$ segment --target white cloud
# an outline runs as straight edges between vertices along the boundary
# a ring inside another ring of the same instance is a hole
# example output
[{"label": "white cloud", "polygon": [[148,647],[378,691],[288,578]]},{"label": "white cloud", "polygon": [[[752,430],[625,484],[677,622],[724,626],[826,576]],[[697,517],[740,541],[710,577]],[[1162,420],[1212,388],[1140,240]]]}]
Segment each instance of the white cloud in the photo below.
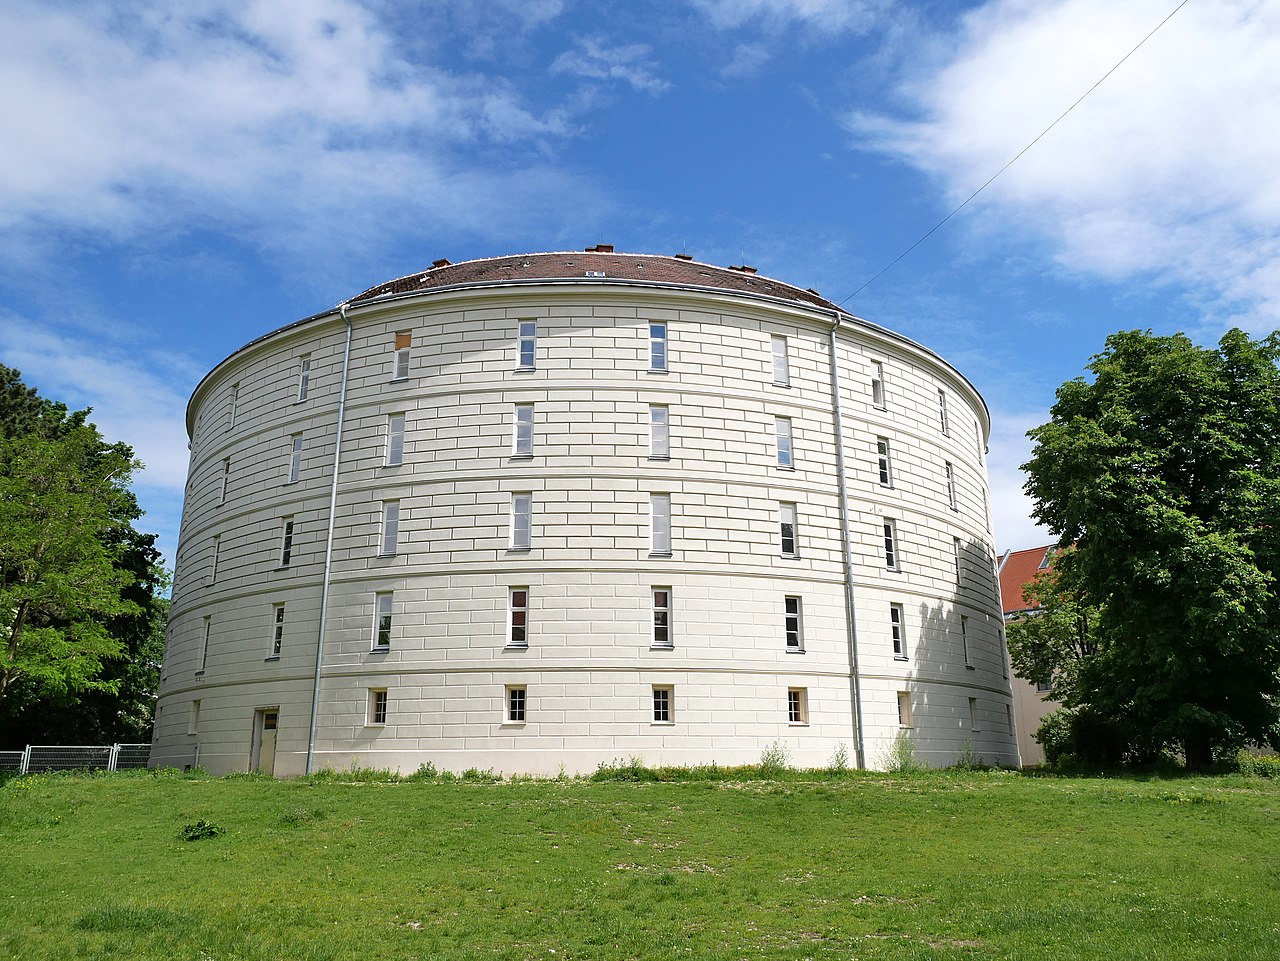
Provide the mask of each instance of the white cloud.
[{"label": "white cloud", "polygon": [[[120,241],[158,230],[208,223],[271,235],[275,226],[301,217],[301,239],[327,226],[331,236],[373,214],[413,216],[419,224],[509,223],[526,209],[571,194],[569,177],[517,158],[475,172],[454,159],[452,151],[524,141],[553,142],[576,132],[569,109],[531,110],[508,80],[454,74],[401,57],[388,27],[356,0],[196,0],[123,5],[101,2],[58,4],[17,0],[0,6],[0,111],[5,117],[7,149],[0,152],[0,227],[12,252],[24,245],[14,237],[46,238],[53,227]],[[460,178],[472,189],[464,205],[451,190]]]},{"label": "white cloud", "polygon": [[[1007,171],[972,205],[981,233],[1005,230],[1046,240],[1063,266],[1115,280],[1145,276],[1186,286],[1214,321],[1226,316],[1256,330],[1273,328],[1280,309],[1280,179],[1280,5],[1224,0],[1184,7],[1067,118]],[[1052,3],[994,0],[966,16],[940,59],[920,65],[899,90],[918,116],[910,120],[854,112],[845,119],[862,146],[897,156],[940,180],[951,204],[963,200],[1108,71],[1174,7],[1170,0],[1064,0]]]},{"label": "white cloud", "polygon": [[874,23],[881,10],[889,5],[888,0],[693,0],[694,6],[706,15],[713,25],[720,29],[735,28],[748,24],[759,24],[772,27],[790,22],[798,22],[827,33],[858,32],[865,31]]},{"label": "white cloud", "polygon": [[762,44],[744,43],[735,47],[731,61],[721,69],[721,75],[727,78],[740,78],[750,76],[757,72],[763,64],[770,59],[770,54]]},{"label": "white cloud", "polygon": [[1049,421],[1048,411],[1015,413],[991,410],[992,422],[987,463],[990,488],[995,541],[999,552],[1009,549],[1017,550],[1052,543],[1054,539],[1045,528],[1038,526],[1030,518],[1032,500],[1022,489],[1027,479],[1019,467],[1031,458],[1032,444],[1026,436],[1027,431]]},{"label": "white cloud", "polygon": [[649,58],[652,48],[641,44],[609,45],[600,37],[589,36],[576,39],[579,49],[562,52],[551,65],[550,70],[552,74],[570,74],[593,79],[623,80],[637,90],[653,94],[661,93],[669,89],[670,84],[656,75],[656,66]]}]

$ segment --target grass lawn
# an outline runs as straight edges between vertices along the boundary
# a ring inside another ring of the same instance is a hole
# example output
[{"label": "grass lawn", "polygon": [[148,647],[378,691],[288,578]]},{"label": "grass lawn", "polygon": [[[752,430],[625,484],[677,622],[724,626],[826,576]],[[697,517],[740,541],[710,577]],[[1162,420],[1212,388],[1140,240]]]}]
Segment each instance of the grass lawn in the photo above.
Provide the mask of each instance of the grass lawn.
[{"label": "grass lawn", "polygon": [[[976,772],[893,777],[858,773],[828,780],[658,783],[383,783],[139,775],[29,777],[0,783],[0,959],[44,959],[218,959],[540,959],[702,958],[711,959],[1206,959],[1274,961],[1280,957],[1280,782],[1240,777],[1164,780],[1059,778]],[[217,837],[184,841],[182,829],[203,819],[223,829]]]}]

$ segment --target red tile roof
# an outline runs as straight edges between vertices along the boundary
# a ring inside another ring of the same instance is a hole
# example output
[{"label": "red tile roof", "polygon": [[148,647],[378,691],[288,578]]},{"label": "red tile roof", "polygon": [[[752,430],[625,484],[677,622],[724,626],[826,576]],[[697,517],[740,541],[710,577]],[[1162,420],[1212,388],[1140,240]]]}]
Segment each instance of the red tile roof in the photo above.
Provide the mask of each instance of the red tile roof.
[{"label": "red tile roof", "polygon": [[461,285],[532,281],[550,279],[616,279],[732,290],[774,297],[831,310],[840,309],[812,290],[803,290],[758,274],[751,266],[718,267],[694,261],[686,255],[670,256],[661,255],[614,253],[610,245],[599,245],[588,251],[526,254],[479,259],[453,264],[445,260],[438,260],[425,270],[372,287],[353,298],[352,304],[383,296]]},{"label": "red tile roof", "polygon": [[1052,552],[1057,548],[1053,545],[1006,553],[1001,561],[999,571],[1000,587],[1003,605],[1003,611],[1006,615],[1033,609],[1039,606],[1031,604],[1023,595],[1023,586],[1033,579]]}]

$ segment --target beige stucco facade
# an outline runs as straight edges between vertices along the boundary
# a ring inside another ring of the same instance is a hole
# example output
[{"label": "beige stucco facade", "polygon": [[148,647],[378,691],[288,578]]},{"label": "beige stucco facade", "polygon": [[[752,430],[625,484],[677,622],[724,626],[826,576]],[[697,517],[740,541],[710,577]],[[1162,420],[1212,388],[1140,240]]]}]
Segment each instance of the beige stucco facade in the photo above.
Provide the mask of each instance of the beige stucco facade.
[{"label": "beige stucco facade", "polygon": [[[990,763],[1018,764],[983,460],[988,417],[980,396],[953,368],[919,345],[838,311],[783,297],[716,288],[714,272],[705,286],[589,278],[471,284],[365,299],[278,330],[237,351],[205,377],[190,401],[191,461],[151,763],[200,764],[215,774],[261,766],[279,775],[354,764],[411,771],[421,764],[529,773],[582,772],[617,758],[642,757],[648,764],[750,763],[779,743],[795,765],[824,766],[839,749],[875,768],[904,730],[927,762],[945,765],[969,745]],[[670,551],[655,550],[654,526],[662,495],[670,499]],[[655,457],[653,408],[666,408],[670,451]],[[521,364],[521,322],[534,322],[533,364]],[[790,424],[792,464],[779,464],[781,420]],[[528,497],[528,548],[521,544],[518,498]],[[880,439],[889,441],[891,483],[882,483]],[[666,369],[654,369],[655,323],[660,331]],[[894,526],[893,565],[887,564],[884,522]],[[387,518],[398,514],[393,549],[387,550]],[[524,619],[524,645],[513,643],[513,624]],[[669,626],[664,637],[654,628],[665,604]],[[795,511],[790,543],[780,526]]]}]

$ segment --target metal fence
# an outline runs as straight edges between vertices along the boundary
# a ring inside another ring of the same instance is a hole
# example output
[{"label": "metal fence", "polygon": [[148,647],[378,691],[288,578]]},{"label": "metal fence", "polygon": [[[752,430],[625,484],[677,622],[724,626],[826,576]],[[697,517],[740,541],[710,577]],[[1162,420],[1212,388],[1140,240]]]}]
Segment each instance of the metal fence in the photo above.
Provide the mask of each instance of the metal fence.
[{"label": "metal fence", "polygon": [[0,771],[23,773],[64,770],[103,769],[110,771],[143,768],[147,766],[150,753],[150,744],[117,744],[110,745],[66,746],[28,745],[24,751],[0,751]]}]

